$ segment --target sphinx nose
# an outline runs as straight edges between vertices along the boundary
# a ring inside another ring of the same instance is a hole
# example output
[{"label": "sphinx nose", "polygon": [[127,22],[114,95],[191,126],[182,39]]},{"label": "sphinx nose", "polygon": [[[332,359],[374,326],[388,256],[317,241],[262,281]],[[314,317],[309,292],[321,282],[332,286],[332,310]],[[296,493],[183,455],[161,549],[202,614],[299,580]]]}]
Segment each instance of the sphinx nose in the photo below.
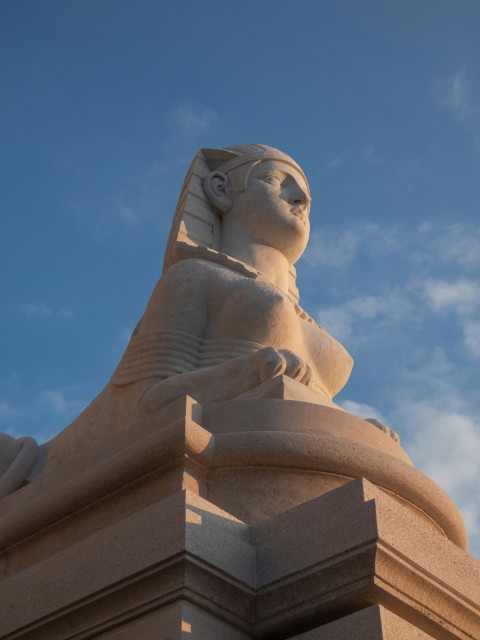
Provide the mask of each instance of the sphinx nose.
[{"label": "sphinx nose", "polygon": [[308,205],[310,202],[310,195],[299,186],[297,186],[295,190],[292,192],[290,200],[293,204],[304,205]]}]

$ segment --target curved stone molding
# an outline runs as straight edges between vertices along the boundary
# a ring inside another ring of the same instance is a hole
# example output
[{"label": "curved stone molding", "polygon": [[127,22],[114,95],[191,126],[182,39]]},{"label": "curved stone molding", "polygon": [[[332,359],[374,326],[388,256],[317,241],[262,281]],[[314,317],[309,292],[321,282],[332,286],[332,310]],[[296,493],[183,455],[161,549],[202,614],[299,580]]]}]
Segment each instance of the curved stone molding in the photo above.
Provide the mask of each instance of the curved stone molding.
[{"label": "curved stone molding", "polygon": [[[454,504],[438,486],[407,463],[378,449],[324,433],[279,431],[264,419],[264,430],[211,433],[207,428],[213,428],[213,420],[208,407],[203,407],[186,397],[165,408],[154,418],[141,421],[129,429],[65,465],[51,470],[15,494],[3,499],[0,527],[0,549],[19,544],[35,532],[58,526],[74,513],[84,514],[83,535],[97,530],[104,520],[123,518],[125,513],[182,489],[189,489],[248,524],[260,523],[270,516],[279,514],[348,483],[352,478],[362,476],[389,494],[429,530],[446,538],[464,550],[468,546],[463,522]],[[314,405],[308,409],[319,414],[317,423],[321,428],[322,418],[330,416],[326,429],[333,427],[332,414],[341,412]],[[118,512],[114,504],[121,487],[132,487],[131,495]],[[293,422],[296,408],[299,419],[306,408],[299,402],[284,401]],[[95,503],[103,516],[89,518],[84,512],[86,506]],[[79,530],[74,521],[69,534],[75,540]],[[252,419],[257,403],[252,400],[251,427],[258,428]],[[147,491],[148,481],[155,489],[153,493]],[[387,442],[392,439],[377,430]],[[68,539],[64,530],[61,541]],[[269,404],[274,406],[279,402],[270,400]],[[377,429],[366,422],[366,428]],[[52,552],[56,549],[53,535]]]},{"label": "curved stone molding", "polygon": [[[232,400],[203,406],[201,423],[206,429],[215,434],[231,432],[275,431],[332,436],[350,443],[366,446],[398,459],[408,465],[413,466],[411,459],[398,443],[386,433],[367,421],[354,416],[332,403],[326,404],[313,404],[314,400],[326,402],[320,395],[310,392],[309,400],[303,401],[297,398],[290,400],[265,398],[257,399],[253,398]],[[304,385],[290,380],[289,385],[298,397]]]},{"label": "curved stone molding", "polygon": [[[244,510],[250,510],[255,520],[271,516],[277,509],[283,510],[322,494],[355,478],[362,477],[390,493],[424,520],[432,525],[463,550],[468,550],[468,540],[463,520],[454,503],[440,487],[426,476],[400,460],[392,456],[358,443],[354,444],[333,436],[269,431],[219,434],[215,438],[214,453],[209,466],[217,471],[209,479],[209,498],[222,508],[226,508],[225,496],[239,496],[235,487],[242,487],[242,499],[235,503],[236,509],[229,504],[230,511],[237,517],[250,522],[252,518]],[[287,492],[292,495],[289,503]],[[283,491],[283,499],[278,498]]]}]

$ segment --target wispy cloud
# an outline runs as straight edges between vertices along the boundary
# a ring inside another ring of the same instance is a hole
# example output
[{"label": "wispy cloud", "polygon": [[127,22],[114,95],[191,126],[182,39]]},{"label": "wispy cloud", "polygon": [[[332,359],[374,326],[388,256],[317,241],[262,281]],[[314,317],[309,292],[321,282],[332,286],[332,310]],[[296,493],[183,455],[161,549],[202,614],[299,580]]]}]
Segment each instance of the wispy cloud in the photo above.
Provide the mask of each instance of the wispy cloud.
[{"label": "wispy cloud", "polygon": [[378,421],[383,424],[387,421],[380,411],[376,408],[368,404],[364,403],[359,403],[354,401],[348,400],[344,400],[340,402],[340,406],[347,411],[352,414],[358,417],[365,419],[372,418]]},{"label": "wispy cloud", "polygon": [[158,221],[160,204],[173,213],[176,198],[181,185],[179,178],[187,169],[189,163],[204,137],[211,134],[219,120],[219,115],[213,109],[188,102],[182,102],[163,115],[167,126],[165,135],[156,160],[149,165],[139,170],[137,174],[122,182],[114,192],[111,199],[97,219],[94,231],[94,240],[101,241],[110,236],[111,227],[120,223],[120,229],[140,230],[144,228],[145,223],[150,224],[153,220]]},{"label": "wispy cloud", "polygon": [[125,206],[120,204],[115,208],[119,218],[129,226],[137,226],[139,223],[139,218],[130,207]]},{"label": "wispy cloud", "polygon": [[336,169],[348,162],[371,165],[378,165],[382,160],[377,150],[373,144],[368,143],[360,147],[355,147],[332,155],[328,158],[324,168],[327,172]]},{"label": "wispy cloud", "polygon": [[463,326],[463,330],[464,342],[466,348],[470,356],[475,359],[480,360],[480,323],[476,321],[466,321]]},{"label": "wispy cloud", "polygon": [[304,256],[305,260],[312,265],[323,265],[335,268],[343,268],[355,260],[357,254],[360,241],[359,235],[354,231],[347,230],[338,235],[334,235],[327,230],[317,232],[313,232],[306,252]]},{"label": "wispy cloud", "polygon": [[461,278],[450,281],[427,279],[423,286],[427,303],[433,311],[441,313],[448,312],[456,316],[463,335],[463,343],[469,358],[480,359],[480,324],[477,320],[480,307],[480,284],[472,280]]},{"label": "wispy cloud", "polygon": [[[471,552],[480,556],[480,502],[478,498],[478,487],[480,483],[480,409],[466,396],[457,377],[456,365],[449,360],[444,349],[435,348],[420,367],[413,365],[413,358],[410,368],[397,368],[397,388],[387,402],[386,412],[368,404],[349,400],[340,401],[341,406],[351,413],[363,418],[374,418],[401,433],[404,448],[412,458],[417,469],[435,481],[455,502],[465,520],[471,541]],[[389,360],[389,366],[396,366]],[[381,372],[381,363],[377,363]]]},{"label": "wispy cloud", "polygon": [[478,112],[474,103],[473,88],[467,72],[467,68],[463,65],[455,73],[443,78],[435,79],[432,83],[432,88],[433,94],[439,104],[452,112],[457,117],[462,119]]},{"label": "wispy cloud", "polygon": [[75,410],[80,406],[77,401],[67,400],[64,392],[57,389],[46,389],[41,391],[38,397],[38,401],[42,404],[47,405],[55,414],[64,414]]},{"label": "wispy cloud", "polygon": [[[430,476],[451,495],[465,517],[475,554],[480,554],[480,502],[477,495],[480,482],[480,404],[477,379],[480,356],[480,227],[472,225],[442,225],[432,222],[421,222],[414,228],[401,227],[391,228],[366,223],[342,230],[324,230],[318,236],[306,269],[326,269],[329,261],[333,261],[318,294],[321,298],[315,317],[352,352],[356,361],[351,381],[337,400],[343,408],[360,417],[372,417],[399,432],[405,449],[419,470]],[[366,265],[375,270],[375,278],[362,277]]]},{"label": "wispy cloud", "polygon": [[39,302],[37,303],[28,303],[20,305],[20,309],[24,315],[32,317],[44,318],[56,316],[66,318],[74,318],[74,312],[71,308],[63,307],[57,310],[53,309],[43,302]]},{"label": "wispy cloud", "polygon": [[337,154],[332,156],[327,160],[326,167],[328,169],[336,169],[341,166],[344,162],[346,158],[346,154]]},{"label": "wispy cloud", "polygon": [[56,390],[43,390],[39,395],[39,401],[47,404],[57,413],[65,413],[68,407],[64,397],[60,391]]},{"label": "wispy cloud", "polygon": [[480,433],[479,424],[469,414],[456,411],[449,411],[448,408],[431,402],[423,402],[405,406],[403,410],[404,420],[419,426],[414,434],[410,433],[408,446],[412,456],[420,469],[439,484],[454,500],[462,511],[472,535],[480,533],[480,505],[478,501],[478,487],[480,483]]},{"label": "wispy cloud", "polygon": [[181,103],[172,110],[169,115],[170,120],[175,130],[176,134],[180,134],[187,140],[191,141],[207,134],[217,122],[218,118],[218,114],[211,109],[199,106],[195,106],[190,103]]},{"label": "wispy cloud", "polygon": [[439,106],[448,111],[478,142],[480,139],[480,90],[478,86],[478,82],[472,77],[472,73],[466,66],[462,66],[454,73],[446,77],[433,80],[431,88],[434,98]]},{"label": "wispy cloud", "polygon": [[0,388],[2,392],[0,399],[0,432],[4,432],[18,438],[27,435],[31,436],[41,443],[50,439],[68,424],[85,406],[85,401],[79,400],[78,388],[70,387],[65,388],[44,382],[53,378],[64,379],[64,372],[48,370],[38,377],[31,378],[27,375],[22,375],[15,372],[11,372],[0,380]]},{"label": "wispy cloud", "polygon": [[360,223],[347,229],[342,229],[327,226],[320,230],[313,231],[303,259],[311,266],[323,266],[336,269],[342,269],[353,263],[361,253],[366,252],[384,253],[397,249],[401,240],[397,228],[386,228],[376,224],[366,223]]},{"label": "wispy cloud", "polygon": [[448,281],[429,279],[425,282],[424,287],[427,300],[432,309],[437,310],[453,310],[462,315],[471,313],[474,309],[480,305],[480,285],[476,282],[462,278],[454,281]]},{"label": "wispy cloud", "polygon": [[[472,552],[480,555],[480,503],[478,499],[478,487],[480,480],[480,407],[475,393],[469,394],[465,381],[459,374],[457,362],[449,359],[446,348],[438,347],[425,351],[420,364],[412,344],[412,352],[409,358],[396,361],[394,356],[386,360],[387,367],[394,370],[395,389],[386,399],[382,393],[381,408],[359,402],[343,401],[340,406],[360,417],[373,417],[397,431],[401,434],[403,445],[417,468],[438,483],[453,499],[461,511],[468,528],[472,543]],[[376,363],[378,381],[388,371],[381,361]],[[388,348],[384,343],[382,351],[387,352]]]},{"label": "wispy cloud", "polygon": [[357,296],[339,305],[321,308],[316,313],[317,320],[340,341],[348,341],[351,346],[353,336],[356,343],[363,341],[370,333],[370,339],[373,334],[372,327],[376,334],[395,324],[404,323],[409,319],[414,319],[413,313],[414,305],[404,294],[397,290],[376,296],[372,295]]},{"label": "wispy cloud", "polygon": [[48,317],[52,315],[52,311],[50,307],[48,307],[45,303],[39,302],[41,303],[30,303],[22,304],[20,308],[24,314],[28,316],[43,317]]},{"label": "wispy cloud", "polygon": [[433,266],[444,265],[459,267],[468,271],[474,271],[480,267],[480,227],[466,224],[440,225],[425,221],[420,223],[416,229],[403,229],[398,225],[385,226],[366,222],[351,223],[348,228],[325,225],[322,229],[313,231],[303,260],[312,267],[320,266],[335,269],[344,269],[350,266],[361,256],[384,256],[390,260],[400,253],[417,265]]},{"label": "wispy cloud", "polygon": [[183,102],[177,105],[167,114],[166,119],[168,123],[168,132],[160,151],[159,157],[152,167],[153,172],[169,173],[177,170],[191,160],[201,142],[207,135],[211,135],[219,121],[219,115],[213,109],[187,102]]},{"label": "wispy cloud", "polygon": [[480,228],[469,225],[456,224],[450,225],[437,236],[434,246],[437,254],[445,261],[452,261],[460,266],[469,270],[480,267]]}]

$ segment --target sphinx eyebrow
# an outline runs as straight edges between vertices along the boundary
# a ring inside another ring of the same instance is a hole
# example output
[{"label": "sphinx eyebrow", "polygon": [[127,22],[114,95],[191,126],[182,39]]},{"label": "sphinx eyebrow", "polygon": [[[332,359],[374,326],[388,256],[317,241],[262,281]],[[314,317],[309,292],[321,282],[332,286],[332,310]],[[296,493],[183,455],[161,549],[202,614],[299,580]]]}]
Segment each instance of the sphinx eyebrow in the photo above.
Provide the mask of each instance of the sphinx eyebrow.
[{"label": "sphinx eyebrow", "polygon": [[284,180],[290,175],[280,170],[275,169],[271,169],[266,172],[263,176],[263,178],[270,177],[278,177],[283,179]]}]

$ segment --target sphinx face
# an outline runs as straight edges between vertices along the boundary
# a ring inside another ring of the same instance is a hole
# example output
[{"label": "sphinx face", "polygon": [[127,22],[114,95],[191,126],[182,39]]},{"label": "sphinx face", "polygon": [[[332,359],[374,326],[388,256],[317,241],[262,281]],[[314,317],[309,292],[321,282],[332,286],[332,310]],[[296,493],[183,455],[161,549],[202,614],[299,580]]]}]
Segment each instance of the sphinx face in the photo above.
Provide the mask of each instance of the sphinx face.
[{"label": "sphinx face", "polygon": [[256,241],[274,247],[283,253],[292,265],[302,255],[308,241],[310,227],[309,222],[310,200],[308,186],[302,175],[291,166],[280,161],[265,161],[255,165],[250,169],[245,190],[231,194],[232,206],[225,215],[235,217],[236,225],[240,226]]}]

